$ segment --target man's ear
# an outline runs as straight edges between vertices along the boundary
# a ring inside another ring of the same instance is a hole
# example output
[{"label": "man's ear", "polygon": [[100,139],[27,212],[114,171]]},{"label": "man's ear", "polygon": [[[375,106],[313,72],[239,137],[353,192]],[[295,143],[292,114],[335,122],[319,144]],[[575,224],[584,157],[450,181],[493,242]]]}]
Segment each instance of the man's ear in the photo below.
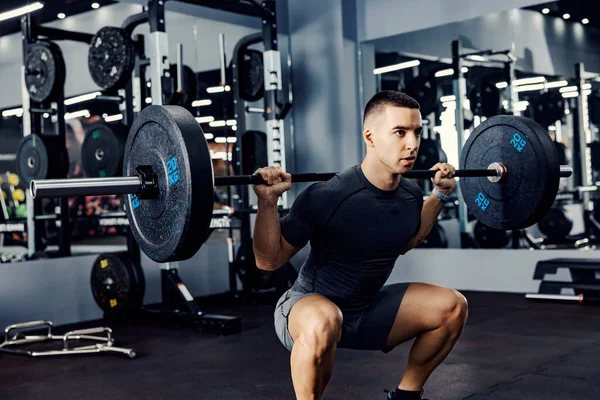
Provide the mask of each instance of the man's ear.
[{"label": "man's ear", "polygon": [[365,128],[363,132],[363,139],[367,146],[368,147],[373,147],[374,145],[373,138],[374,140],[374,133],[371,129],[367,128]]}]

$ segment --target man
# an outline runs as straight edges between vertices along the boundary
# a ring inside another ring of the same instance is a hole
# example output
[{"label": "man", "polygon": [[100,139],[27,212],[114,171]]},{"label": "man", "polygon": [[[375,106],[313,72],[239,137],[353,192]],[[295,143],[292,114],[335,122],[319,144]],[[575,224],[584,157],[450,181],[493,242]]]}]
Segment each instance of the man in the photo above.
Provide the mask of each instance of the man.
[{"label": "man", "polygon": [[428,235],[440,212],[446,197],[455,187],[454,168],[447,164],[437,164],[431,168],[438,171],[432,179],[435,186],[433,193],[424,202],[422,192],[417,184],[400,175],[411,170],[418,151],[422,129],[419,105],[413,98],[397,91],[384,91],[375,95],[365,106],[363,136],[367,151],[362,163],[338,174],[328,181],[313,184],[299,195],[287,215],[279,221],[277,210],[277,198],[291,187],[291,176],[275,166],[256,170],[268,184],[253,186],[258,198],[258,211],[255,223],[253,245],[257,266],[264,270],[275,270],[285,263],[310,241],[311,252],[301,269],[296,283],[278,301],[275,311],[275,328],[280,341],[291,353],[291,373],[297,399],[320,399],[332,373],[336,348],[365,349],[388,352],[403,342],[415,338],[404,375],[396,390],[388,392],[388,399],[421,399],[424,384],[432,372],[445,358],[456,342],[467,320],[467,300],[456,290],[423,283],[403,283],[384,286],[399,256],[416,246]]}]

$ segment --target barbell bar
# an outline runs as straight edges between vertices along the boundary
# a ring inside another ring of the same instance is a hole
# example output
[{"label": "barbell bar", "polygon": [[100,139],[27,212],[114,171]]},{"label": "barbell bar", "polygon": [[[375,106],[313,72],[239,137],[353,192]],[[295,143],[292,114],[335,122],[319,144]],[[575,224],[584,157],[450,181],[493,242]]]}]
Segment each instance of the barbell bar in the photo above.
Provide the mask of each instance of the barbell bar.
[{"label": "barbell bar", "polygon": [[[30,190],[33,198],[52,198],[85,196],[116,195],[137,194],[139,198],[146,199],[158,197],[158,183],[156,178],[150,180],[151,189],[145,185],[141,176],[129,176],[127,177],[93,178],[65,179],[32,180],[30,184]],[[240,175],[238,176],[222,176],[214,177],[214,186],[251,185],[267,184],[260,175]],[[504,173],[495,168],[486,169],[456,170],[454,176],[459,177],[501,177]],[[300,173],[291,175],[292,182],[312,182],[325,181],[334,177],[338,173]],[[433,178],[438,170],[413,170],[401,175],[407,178],[416,179]],[[570,167],[561,167],[560,177],[568,177],[573,173]],[[147,187],[152,194],[147,195],[143,194]]]},{"label": "barbell bar", "polygon": [[[192,114],[182,107],[153,105],[141,110],[130,129],[124,154],[123,177],[77,179],[30,180],[30,190],[33,198],[125,194],[125,209],[133,236],[143,252],[156,263],[189,259],[199,250],[209,230],[213,212],[214,186],[261,184],[265,182],[257,175],[227,176],[214,177],[211,153],[202,130]],[[455,172],[456,177],[470,179],[460,179],[460,192],[471,214],[487,226],[498,229],[518,229],[533,225],[551,208],[558,191],[560,178],[571,176],[571,169],[560,165],[555,147],[546,130],[534,121],[524,117],[503,115],[488,118],[471,132],[461,151],[460,166]],[[331,179],[336,173],[304,173],[292,175],[292,182],[313,182]],[[402,175],[408,178],[433,178],[436,170],[414,170]]]}]

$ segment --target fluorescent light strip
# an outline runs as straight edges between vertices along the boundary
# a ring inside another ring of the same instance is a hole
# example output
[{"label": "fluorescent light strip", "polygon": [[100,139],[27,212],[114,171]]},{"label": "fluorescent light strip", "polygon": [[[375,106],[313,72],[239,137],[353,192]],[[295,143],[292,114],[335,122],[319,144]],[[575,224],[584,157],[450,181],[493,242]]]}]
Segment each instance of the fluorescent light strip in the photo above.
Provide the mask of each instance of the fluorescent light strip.
[{"label": "fluorescent light strip", "polygon": [[453,75],[454,71],[453,68],[451,68],[442,70],[436,72],[434,76],[437,77],[441,77]]},{"label": "fluorescent light strip", "polygon": [[44,7],[43,3],[37,2],[30,5],[22,7],[6,12],[0,13],[0,21],[1,21],[16,17],[38,10]]},{"label": "fluorescent light strip", "polygon": [[562,97],[565,98],[573,98],[578,96],[579,94],[579,92],[575,91],[568,91],[570,92],[562,93]]},{"label": "fluorescent light strip", "polygon": [[409,61],[396,64],[384,67],[376,68],[373,70],[373,74],[378,75],[376,74],[381,74],[398,70],[414,67],[420,65],[420,61],[418,60],[411,60],[413,61]]},{"label": "fluorescent light strip", "polygon": [[215,121],[209,122],[209,126],[212,127],[222,127],[226,126],[226,121],[222,120],[219,120]]},{"label": "fluorescent light strip", "polygon": [[107,122],[113,122],[118,121],[123,119],[123,115],[121,114],[115,114],[117,115],[113,115],[104,117],[104,120]]},{"label": "fluorescent light strip", "polygon": [[[540,77],[538,78],[527,78],[519,80],[514,81],[515,86],[521,85],[521,86],[529,84],[540,83],[545,82],[545,78]],[[562,81],[548,82],[545,83],[545,88],[553,88],[562,87],[568,85],[568,82],[565,80],[560,80]],[[494,85],[499,89],[503,89],[509,86],[507,82],[499,82]]]},{"label": "fluorescent light strip", "polygon": [[531,78],[527,78],[517,79],[513,81],[514,86],[520,86],[525,85],[542,83],[546,82],[546,78],[544,77],[529,77]]},{"label": "fluorescent light strip", "polygon": [[538,84],[524,85],[515,87],[515,91],[517,92],[534,91],[539,90],[543,90],[545,86],[543,83]]},{"label": "fluorescent light strip", "polygon": [[214,137],[215,136],[211,133],[205,133],[204,135],[206,140],[212,140]]},{"label": "fluorescent light strip", "polygon": [[566,86],[568,85],[568,81],[564,80],[560,80],[562,81],[547,82],[546,84],[546,88],[556,88]]},{"label": "fluorescent light strip", "polygon": [[447,95],[449,96],[444,96],[440,97],[440,102],[444,102],[455,101],[456,99],[455,95]]},{"label": "fluorescent light strip", "polygon": [[471,60],[480,61],[486,61],[486,58],[482,56],[476,55],[471,55],[466,58],[470,58]]},{"label": "fluorescent light strip", "polygon": [[[454,74],[454,72],[453,68],[447,68],[449,69],[444,69],[436,72],[434,75],[434,76],[439,78],[440,77],[449,76]],[[462,73],[467,73],[468,71],[468,67],[462,67],[461,70]]]},{"label": "fluorescent light strip", "polygon": [[231,119],[226,121],[227,126],[232,126],[237,125],[237,120],[233,119]]},{"label": "fluorescent light strip", "polygon": [[23,108],[14,108],[16,109],[12,109],[4,110],[2,113],[2,117],[17,116],[22,116],[23,112]]},{"label": "fluorescent light strip", "polygon": [[227,142],[227,138],[225,137],[217,137],[214,139],[215,143],[225,143]]},{"label": "fluorescent light strip", "polygon": [[101,95],[101,92],[95,92],[91,93],[78,96],[73,97],[65,100],[64,103],[66,105],[70,105],[94,99],[98,96]]},{"label": "fluorescent light strip", "polygon": [[578,87],[576,86],[566,86],[568,87],[563,87],[559,89],[560,94],[561,93],[565,93],[569,92],[578,91]]},{"label": "fluorescent light strip", "polygon": [[213,116],[206,116],[204,117],[197,117],[195,118],[198,123],[209,123],[215,120]]},{"label": "fluorescent light strip", "polygon": [[212,104],[212,100],[208,99],[203,99],[205,100],[196,100],[192,102],[192,107],[208,106]]},{"label": "fluorescent light strip", "polygon": [[514,110],[517,111],[525,111],[527,108],[529,104],[529,102],[527,101],[519,101],[514,104]]},{"label": "fluorescent light strip", "polygon": [[90,117],[90,113],[89,110],[82,110],[71,113],[65,113],[64,118],[66,120],[68,120],[81,117],[88,118]]},{"label": "fluorescent light strip", "polygon": [[206,89],[207,93],[220,93],[226,91],[230,91],[230,86],[228,85],[226,86],[220,86],[210,87]]},{"label": "fluorescent light strip", "polygon": [[232,137],[228,137],[227,140],[228,143],[236,143],[237,141],[237,137],[233,136]]},{"label": "fluorescent light strip", "polygon": [[215,152],[211,154],[211,158],[214,159],[222,159],[224,160],[228,158],[231,160],[231,153],[228,154],[227,152]]}]

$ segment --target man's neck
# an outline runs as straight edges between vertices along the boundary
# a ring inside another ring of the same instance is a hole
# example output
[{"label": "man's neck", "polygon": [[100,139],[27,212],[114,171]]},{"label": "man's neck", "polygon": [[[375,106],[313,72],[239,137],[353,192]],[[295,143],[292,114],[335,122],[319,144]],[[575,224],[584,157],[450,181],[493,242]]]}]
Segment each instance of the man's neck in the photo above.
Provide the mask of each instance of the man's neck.
[{"label": "man's neck", "polygon": [[385,165],[381,164],[378,160],[374,160],[367,156],[360,165],[361,169],[368,181],[376,187],[382,190],[389,191],[397,189],[400,183],[401,175],[392,173]]}]

